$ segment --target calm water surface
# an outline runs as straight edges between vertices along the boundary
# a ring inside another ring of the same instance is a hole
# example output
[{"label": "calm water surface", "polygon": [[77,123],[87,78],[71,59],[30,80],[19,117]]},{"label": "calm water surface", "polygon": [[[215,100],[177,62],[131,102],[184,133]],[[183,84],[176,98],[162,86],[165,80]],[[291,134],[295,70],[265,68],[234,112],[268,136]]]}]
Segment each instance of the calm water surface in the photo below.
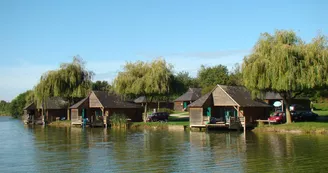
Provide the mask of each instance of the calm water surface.
[{"label": "calm water surface", "polygon": [[70,128],[34,127],[23,125],[21,121],[12,119],[8,117],[0,117],[0,172],[230,172],[328,172],[328,136],[318,135],[278,134],[266,133],[256,134],[249,132],[245,137],[243,133],[233,132],[203,132],[147,130],[115,130]]}]

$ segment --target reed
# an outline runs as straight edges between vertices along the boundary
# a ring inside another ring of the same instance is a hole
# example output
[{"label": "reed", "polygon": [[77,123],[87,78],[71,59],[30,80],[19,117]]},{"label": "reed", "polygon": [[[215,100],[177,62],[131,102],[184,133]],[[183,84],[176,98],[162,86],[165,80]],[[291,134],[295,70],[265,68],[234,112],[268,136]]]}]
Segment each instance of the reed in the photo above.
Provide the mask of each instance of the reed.
[{"label": "reed", "polygon": [[111,116],[110,117],[110,124],[112,128],[127,128],[128,123],[127,118],[128,117],[124,114],[119,114],[115,113]]}]

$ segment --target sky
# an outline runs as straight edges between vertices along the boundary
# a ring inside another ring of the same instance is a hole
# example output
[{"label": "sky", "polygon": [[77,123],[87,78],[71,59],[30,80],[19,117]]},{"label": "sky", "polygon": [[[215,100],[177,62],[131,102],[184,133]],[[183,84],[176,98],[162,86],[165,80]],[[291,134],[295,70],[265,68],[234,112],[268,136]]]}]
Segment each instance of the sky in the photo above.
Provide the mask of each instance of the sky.
[{"label": "sky", "polygon": [[249,54],[261,34],[265,32],[272,33],[278,29],[294,30],[302,39],[308,42],[319,33],[328,35],[328,26],[327,17],[328,1],[324,0],[294,1],[267,1],[207,0],[203,1],[195,0],[105,0],[101,1],[61,0],[52,1],[36,0],[0,0],[0,100],[10,101],[20,93],[33,88],[38,82],[42,74],[47,71],[57,69],[62,62],[72,62],[72,57],[78,55],[86,62],[86,68],[96,74],[93,80],[106,80],[111,82],[122,68],[126,62],[134,62],[138,60],[150,61],[158,57],[162,57],[174,66],[174,72],[186,71],[195,77],[200,65],[211,66],[222,64],[231,69],[235,63],[242,63],[243,58]]}]

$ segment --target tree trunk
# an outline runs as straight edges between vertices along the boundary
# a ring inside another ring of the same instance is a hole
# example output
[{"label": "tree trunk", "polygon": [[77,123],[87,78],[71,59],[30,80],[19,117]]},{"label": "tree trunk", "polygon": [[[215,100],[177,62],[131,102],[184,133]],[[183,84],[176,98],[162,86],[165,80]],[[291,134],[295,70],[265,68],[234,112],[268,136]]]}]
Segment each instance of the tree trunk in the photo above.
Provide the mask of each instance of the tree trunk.
[{"label": "tree trunk", "polygon": [[148,104],[146,101],[144,108],[144,110],[143,121],[146,122],[147,118],[147,112]]},{"label": "tree trunk", "polygon": [[160,107],[160,102],[158,100],[158,104],[157,113],[159,111]]},{"label": "tree trunk", "polygon": [[289,111],[290,103],[290,99],[288,99],[284,97],[283,96],[283,101],[286,105],[285,109],[286,115],[286,123],[289,124],[292,122],[290,110]]}]

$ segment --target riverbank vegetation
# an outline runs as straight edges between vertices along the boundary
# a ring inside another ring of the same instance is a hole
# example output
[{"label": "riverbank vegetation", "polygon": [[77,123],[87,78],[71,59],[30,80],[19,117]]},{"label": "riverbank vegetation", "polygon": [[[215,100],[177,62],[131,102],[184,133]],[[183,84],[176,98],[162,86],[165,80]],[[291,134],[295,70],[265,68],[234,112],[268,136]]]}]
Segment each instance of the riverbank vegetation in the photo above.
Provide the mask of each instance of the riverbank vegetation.
[{"label": "riverbank vegetation", "polygon": [[112,128],[127,128],[128,123],[127,118],[124,114],[118,114],[114,113],[111,117],[110,115],[110,124]]},{"label": "riverbank vegetation", "polygon": [[327,134],[328,132],[328,122],[297,122],[295,123],[286,124],[270,125],[264,125],[256,127],[253,131],[258,132],[282,132],[301,133],[318,133]]},{"label": "riverbank vegetation", "polygon": [[[324,57],[328,56],[327,38],[323,35],[319,35],[310,42],[307,43],[297,36],[294,31],[278,30],[273,34],[265,33],[261,35],[250,54],[245,58],[241,67],[237,63],[234,68],[230,69],[226,66],[221,64],[217,64],[210,66],[200,65],[197,75],[193,77],[187,72],[174,70],[174,66],[166,62],[164,58],[157,58],[149,62],[140,61],[134,62],[127,62],[111,84],[106,81],[100,81],[92,82],[94,75],[93,71],[88,71],[85,66],[85,62],[78,56],[73,57],[73,61],[69,63],[62,63],[58,69],[45,72],[33,89],[18,95],[10,104],[9,108],[7,107],[0,110],[4,113],[8,112],[15,117],[20,117],[23,113],[23,108],[28,104],[32,102],[38,103],[38,108],[49,97],[58,96],[67,100],[71,106],[72,105],[88,94],[92,90],[99,90],[113,92],[123,97],[131,100],[141,96],[147,96],[147,102],[163,100],[173,100],[188,90],[189,87],[201,87],[203,94],[209,91],[217,84],[230,85],[239,85],[244,86],[251,90],[254,96],[260,96],[263,92],[272,91],[280,94],[287,106],[287,108],[291,99],[300,96],[305,96],[320,104],[314,105],[315,111],[328,111],[328,101],[320,99],[328,95],[327,87],[328,85],[328,64]],[[287,110],[287,121],[290,122],[290,117],[288,109]],[[149,112],[146,104],[144,112]],[[319,115],[326,115],[326,112],[320,112]]]},{"label": "riverbank vegetation", "polygon": [[6,116],[10,115],[10,103],[3,100],[1,100],[0,103],[0,116]]},{"label": "riverbank vegetation", "polygon": [[264,92],[268,92],[269,91],[279,93],[286,105],[286,115],[287,123],[291,123],[291,115],[289,109],[291,102],[291,100],[302,94],[305,95],[308,93],[313,94],[314,91],[327,88],[328,84],[328,65],[327,61],[328,51],[327,40],[326,36],[320,34],[311,41],[312,42],[307,43],[299,37],[298,37],[294,31],[278,30],[274,34],[264,33],[262,34],[255,45],[251,54],[245,58],[242,66],[243,84],[252,91],[253,95],[260,95]]},{"label": "riverbank vegetation", "polygon": [[63,121],[58,121],[50,122],[52,123],[48,124],[49,126],[60,127],[70,127],[71,125],[71,121],[69,120],[65,120]]}]

